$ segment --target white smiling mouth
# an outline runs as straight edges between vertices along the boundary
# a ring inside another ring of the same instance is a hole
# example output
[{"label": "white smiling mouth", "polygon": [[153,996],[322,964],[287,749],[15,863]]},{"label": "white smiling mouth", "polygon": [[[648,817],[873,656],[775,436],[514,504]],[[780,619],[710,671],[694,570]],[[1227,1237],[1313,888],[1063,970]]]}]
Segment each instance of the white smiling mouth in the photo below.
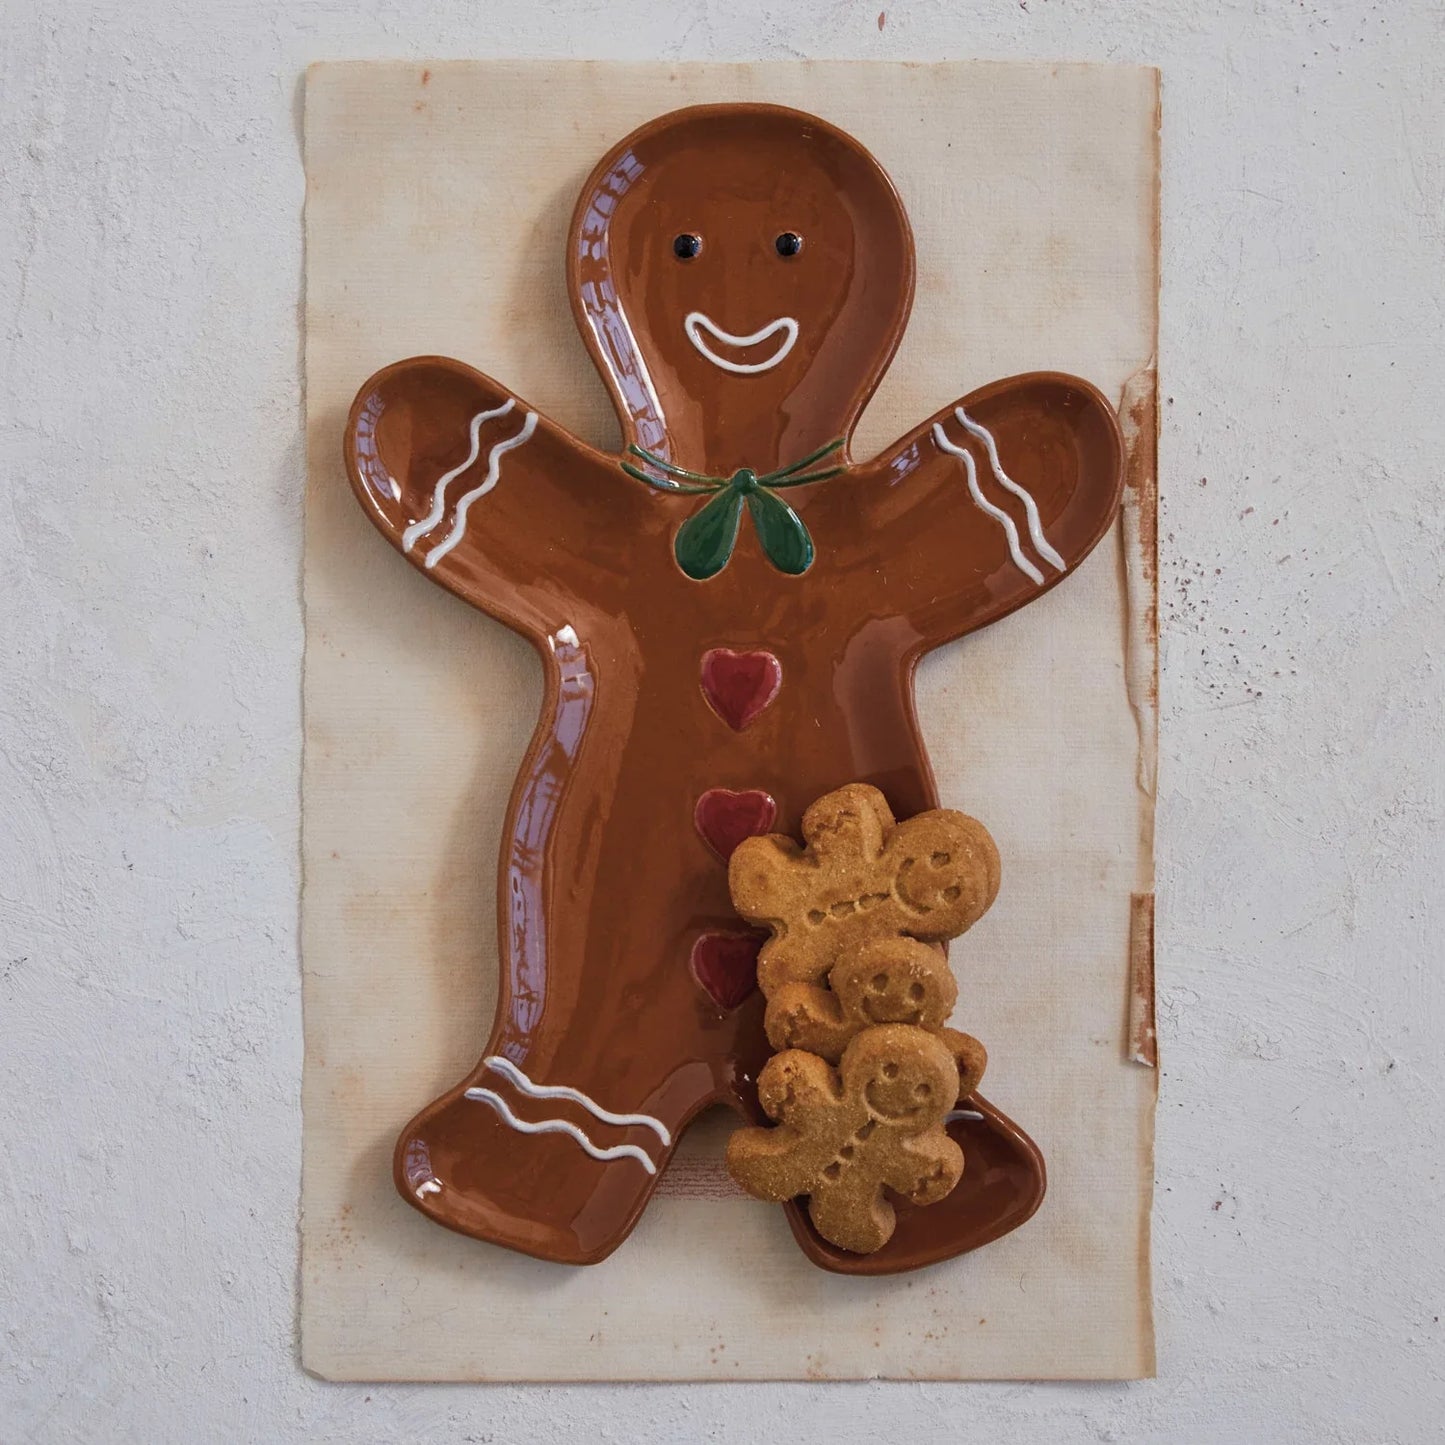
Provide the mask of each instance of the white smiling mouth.
[{"label": "white smiling mouth", "polygon": [[[799,329],[797,321],[789,317],[780,317],[751,334],[737,335],[720,328],[702,312],[695,311],[688,314],[684,321],[684,330],[691,343],[703,356],[720,368],[738,374],[754,374],[766,371],[777,365],[788,355],[797,339]],[[771,358],[761,362],[745,363],[730,360],[712,350],[701,334],[704,330],[717,340],[735,348],[742,348],[762,342],[779,333],[785,333],[785,339]]]}]

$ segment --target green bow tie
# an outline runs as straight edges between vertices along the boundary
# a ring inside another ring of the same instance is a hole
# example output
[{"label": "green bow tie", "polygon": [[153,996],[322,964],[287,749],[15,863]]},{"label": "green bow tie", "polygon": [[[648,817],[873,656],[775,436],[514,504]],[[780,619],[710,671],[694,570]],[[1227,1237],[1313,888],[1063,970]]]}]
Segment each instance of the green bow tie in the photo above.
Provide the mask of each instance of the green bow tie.
[{"label": "green bow tie", "polygon": [[675,558],[685,574],[695,580],[707,580],[724,569],[735,548],[744,502],[752,517],[762,548],[774,566],[787,575],[800,575],[811,566],[815,554],[812,540],[801,518],[775,491],[829,479],[845,470],[841,465],[810,473],[804,469],[844,445],[839,437],[788,467],[759,476],[751,468],[740,468],[729,477],[712,476],[683,469],[634,444],[627,450],[664,475],[652,476],[627,461],[620,462],[625,473],[656,489],[679,494],[712,494],[712,499],[679,527],[674,543]]}]

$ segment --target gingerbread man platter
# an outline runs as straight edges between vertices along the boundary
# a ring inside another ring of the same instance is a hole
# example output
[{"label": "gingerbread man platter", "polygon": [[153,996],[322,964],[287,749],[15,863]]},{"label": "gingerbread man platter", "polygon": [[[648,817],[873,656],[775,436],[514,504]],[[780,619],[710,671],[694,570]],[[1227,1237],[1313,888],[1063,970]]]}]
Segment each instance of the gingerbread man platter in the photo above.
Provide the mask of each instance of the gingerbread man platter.
[{"label": "gingerbread man platter", "polygon": [[[1006,616],[1067,578],[1112,526],[1120,500],[1123,448],[1113,407],[1085,380],[1045,371],[988,383],[924,420],[875,459],[854,459],[849,439],[902,338],[914,295],[914,243],[903,205],[879,163],[850,136],[810,114],[742,103],[665,114],[617,143],[584,182],[566,239],[566,281],[575,319],[620,418],[618,451],[591,448],[492,378],[460,361],[425,355],[386,367],[359,388],[343,442],[352,490],[375,527],[419,572],[532,642],[545,674],[543,709],[509,803],[497,886],[501,974],[497,1015],[474,1070],[405,1126],[393,1158],[397,1190],[423,1214],[466,1235],[563,1264],[595,1263],[634,1229],[691,1120],[720,1103],[756,1129],[787,1115],[784,1101],[758,1086],[772,1055],[757,967],[765,936],[729,890],[729,861],[745,840],[800,835],[817,799],[842,796],[834,845],[868,831],[870,809],[906,840],[910,821],[939,803],[913,706],[913,671],[927,652]],[[894,1191],[885,1241],[865,1254],[824,1236],[799,1197],[777,1195],[804,1255],[836,1273],[882,1274],[920,1267],[981,1246],[1024,1223],[1044,1197],[1044,1161],[1028,1136],[978,1093],[954,1042],[926,1039],[905,1056],[919,1079],[960,1068],[965,1096],[939,1105],[927,1148],[952,1187]],[[899,932],[937,953],[992,902],[992,891],[934,934],[910,924],[944,849],[933,844],[886,885]],[[954,994],[927,952],[907,960],[940,1022]],[[882,1046],[839,1033],[835,1055],[857,1074]],[[772,1066],[825,1094],[824,1065]],[[835,1105],[837,1129],[855,1129],[854,1115]]]}]

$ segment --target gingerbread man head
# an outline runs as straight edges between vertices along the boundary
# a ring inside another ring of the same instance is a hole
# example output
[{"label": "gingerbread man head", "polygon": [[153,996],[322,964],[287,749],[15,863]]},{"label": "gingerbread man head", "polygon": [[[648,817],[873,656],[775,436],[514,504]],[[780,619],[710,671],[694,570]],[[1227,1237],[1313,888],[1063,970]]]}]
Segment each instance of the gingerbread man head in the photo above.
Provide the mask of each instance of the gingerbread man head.
[{"label": "gingerbread man head", "polygon": [[797,981],[780,984],[770,995],[764,1024],[774,1049],[805,1049],[835,1062],[849,1041],[862,1030],[883,1023],[903,1023],[937,1032],[943,1028],[957,1001],[957,983],[940,948],[905,937],[882,937],[856,950],[845,952],[829,973],[829,986]]},{"label": "gingerbread man head", "polygon": [[941,951],[908,938],[880,939],[868,948],[846,955],[832,970],[828,979],[846,1018],[856,1021],[859,1027],[884,1023],[901,1023],[938,1030],[945,1024],[957,1001],[957,984]]},{"label": "gingerbread man head", "polygon": [[911,308],[914,279],[913,238],[903,207],[887,175],[857,141],[815,117],[777,106],[704,106],[667,114],[622,140],[599,162],[581,191],[569,237],[568,278],[574,310],[632,443],[711,471],[781,466],[847,435],[892,358]]},{"label": "gingerbread man head", "polygon": [[957,1097],[957,1072],[952,1056],[927,1033],[911,1027],[890,1024],[863,1031],[845,1051],[840,1069],[845,1094],[856,1092],[865,1102],[872,1118],[905,1131],[918,1131],[940,1124]]}]

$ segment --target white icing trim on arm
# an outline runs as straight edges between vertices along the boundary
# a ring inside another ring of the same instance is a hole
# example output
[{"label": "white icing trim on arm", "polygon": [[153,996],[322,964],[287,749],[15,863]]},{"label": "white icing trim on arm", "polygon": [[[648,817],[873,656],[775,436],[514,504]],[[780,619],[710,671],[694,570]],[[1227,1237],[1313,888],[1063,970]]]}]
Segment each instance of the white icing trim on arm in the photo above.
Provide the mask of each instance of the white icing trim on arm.
[{"label": "white icing trim on arm", "polygon": [[458,499],[453,526],[445,539],[427,554],[424,565],[430,570],[461,541],[465,534],[467,512],[473,502],[490,491],[496,484],[500,475],[500,459],[505,453],[522,445],[531,437],[537,422],[536,414],[528,411],[523,425],[518,433],[494,445],[489,455],[488,471],[482,483]]},{"label": "white icing trim on arm", "polygon": [[[769,370],[781,362],[790,352],[797,339],[799,330],[798,322],[790,317],[780,317],[750,334],[740,335],[727,332],[700,311],[693,311],[684,318],[684,330],[688,339],[699,353],[718,367],[736,374],[755,374]],[[744,363],[728,360],[712,350],[699,334],[700,330],[706,330],[716,339],[734,347],[741,348],[755,344],[780,331],[787,332],[787,338],[779,350],[768,360],[755,363]]]},{"label": "white icing trim on arm", "polygon": [[618,1114],[603,1108],[582,1091],[563,1085],[540,1085],[533,1082],[524,1071],[506,1057],[493,1055],[483,1059],[483,1066],[503,1074],[520,1091],[533,1097],[544,1098],[565,1098],[580,1104],[595,1117],[604,1122],[620,1126],[638,1125],[653,1130],[665,1146],[671,1143],[671,1134],[659,1119],[642,1113]]},{"label": "white icing trim on arm", "polygon": [[1002,468],[994,437],[987,428],[971,419],[960,405],[955,408],[955,416],[969,433],[985,445],[994,476],[1002,486],[1023,501],[1027,514],[1029,533],[1037,551],[1060,572],[1068,570],[1064,559],[1048,542],[1043,532],[1040,515],[1035,500],[1029,492],[1006,474]]},{"label": "white icing trim on arm", "polygon": [[1017,567],[1036,584],[1043,584],[1044,576],[1022,553],[1017,529],[1011,517],[984,497],[979,487],[974,459],[968,450],[953,443],[945,434],[940,423],[934,423],[932,430],[935,443],[941,450],[962,460],[965,467],[970,495],[981,509],[1000,523],[1005,532],[1011,557]]},{"label": "white icing trim on arm", "polygon": [[402,539],[403,551],[409,553],[417,541],[436,527],[441,520],[445,510],[445,490],[448,484],[472,465],[476,461],[480,448],[479,431],[485,422],[505,415],[513,409],[516,401],[509,399],[495,409],[479,412],[470,422],[470,450],[466,460],[441,476],[434,486],[431,511],[425,518],[413,523],[404,531]]},{"label": "white icing trim on arm", "polygon": [[536,1134],[560,1132],[572,1137],[591,1157],[603,1162],[621,1158],[635,1158],[651,1174],[656,1174],[656,1166],[643,1150],[636,1145],[626,1144],[602,1148],[597,1147],[581,1129],[567,1121],[559,1119],[549,1119],[533,1122],[519,1119],[496,1091],[485,1088],[468,1088],[464,1096],[469,1099],[486,1102],[513,1128],[523,1133]]}]

